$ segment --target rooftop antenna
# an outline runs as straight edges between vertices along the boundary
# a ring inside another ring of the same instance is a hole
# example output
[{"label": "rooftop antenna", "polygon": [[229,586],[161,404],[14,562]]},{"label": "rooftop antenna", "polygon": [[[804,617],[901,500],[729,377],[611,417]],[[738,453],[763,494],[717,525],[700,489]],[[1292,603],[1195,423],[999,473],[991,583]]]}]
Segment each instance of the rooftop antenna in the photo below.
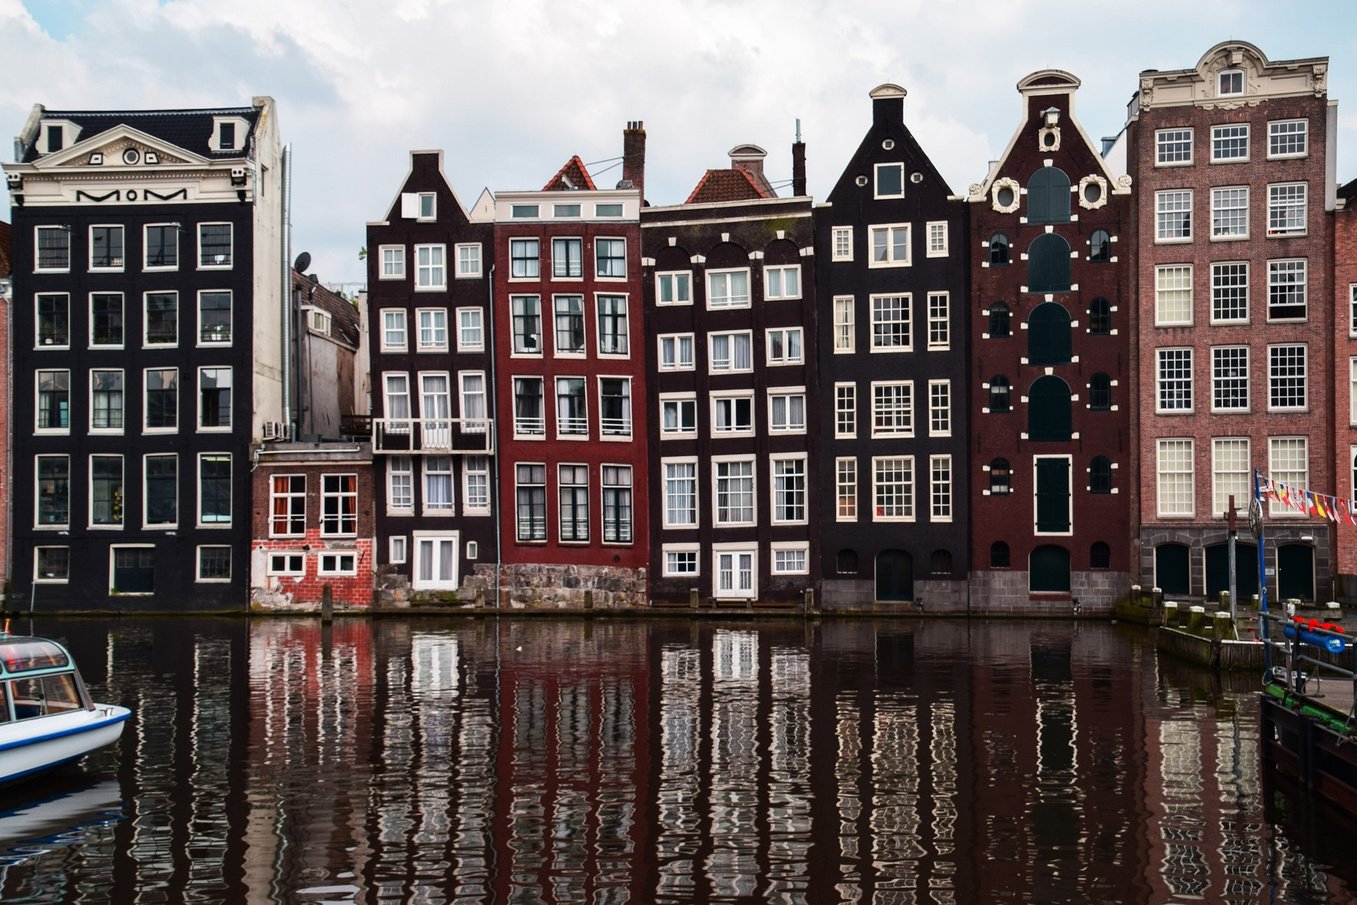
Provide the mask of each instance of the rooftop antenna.
[{"label": "rooftop antenna", "polygon": [[799,143],[801,140],[801,121],[798,116],[795,120],[795,141]]}]

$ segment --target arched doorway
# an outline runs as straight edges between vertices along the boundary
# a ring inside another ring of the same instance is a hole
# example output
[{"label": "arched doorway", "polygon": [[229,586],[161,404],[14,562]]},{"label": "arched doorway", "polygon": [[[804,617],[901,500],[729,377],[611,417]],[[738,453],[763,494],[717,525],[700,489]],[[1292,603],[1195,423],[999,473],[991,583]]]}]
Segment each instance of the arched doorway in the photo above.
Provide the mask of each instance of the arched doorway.
[{"label": "arched doorway", "polygon": [[898,550],[883,550],[876,556],[876,600],[884,602],[908,601],[913,599],[913,567],[911,554]]},{"label": "arched doorway", "polygon": [[[1258,577],[1256,547],[1246,541],[1236,544],[1236,589],[1238,597],[1237,603],[1247,601],[1258,592]],[[1205,548],[1205,559],[1206,596],[1212,600],[1218,599],[1219,592],[1228,590],[1228,544],[1218,544]]]},{"label": "arched doorway", "polygon": [[1185,544],[1168,543],[1155,547],[1155,585],[1161,589],[1165,595],[1188,595],[1190,590],[1189,549]]},{"label": "arched doorway", "polygon": [[1295,598],[1306,601],[1314,601],[1314,561],[1313,548],[1307,544],[1298,543],[1280,545],[1277,550],[1277,587],[1280,600]]}]

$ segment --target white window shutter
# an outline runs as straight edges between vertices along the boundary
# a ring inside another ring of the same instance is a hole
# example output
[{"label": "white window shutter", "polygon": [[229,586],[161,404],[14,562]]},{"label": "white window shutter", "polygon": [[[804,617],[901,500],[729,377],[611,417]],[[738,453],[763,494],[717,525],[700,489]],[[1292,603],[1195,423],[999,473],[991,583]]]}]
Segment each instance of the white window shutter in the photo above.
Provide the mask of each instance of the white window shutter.
[{"label": "white window shutter", "polygon": [[401,193],[401,217],[407,219],[418,219],[420,214],[419,197],[418,193]]}]

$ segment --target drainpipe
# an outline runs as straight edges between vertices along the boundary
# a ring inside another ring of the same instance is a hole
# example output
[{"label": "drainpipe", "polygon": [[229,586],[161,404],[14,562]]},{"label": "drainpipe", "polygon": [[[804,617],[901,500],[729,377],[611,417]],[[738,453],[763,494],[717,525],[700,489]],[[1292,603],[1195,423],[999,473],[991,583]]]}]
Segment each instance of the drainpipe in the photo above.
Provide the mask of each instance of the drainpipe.
[{"label": "drainpipe", "polygon": [[280,268],[282,276],[281,336],[282,366],[282,415],[288,439],[292,439],[292,426],[290,397],[291,377],[290,369],[292,292],[291,279],[291,190],[292,186],[291,169],[291,145],[287,144],[282,153],[283,210],[282,215],[282,259]]}]

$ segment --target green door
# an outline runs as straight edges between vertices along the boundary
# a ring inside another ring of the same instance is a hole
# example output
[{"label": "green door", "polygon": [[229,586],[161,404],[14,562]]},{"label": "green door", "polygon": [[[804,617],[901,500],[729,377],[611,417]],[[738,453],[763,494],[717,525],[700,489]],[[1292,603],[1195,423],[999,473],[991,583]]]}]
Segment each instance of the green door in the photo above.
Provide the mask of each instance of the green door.
[{"label": "green door", "polygon": [[[1257,591],[1258,583],[1256,547],[1247,541],[1239,541],[1236,546],[1236,589],[1238,596],[1238,602],[1247,602]],[[1205,560],[1206,594],[1208,599],[1214,600],[1218,599],[1219,592],[1228,590],[1228,546],[1223,544],[1206,547]]]},{"label": "green door", "polygon": [[1314,571],[1313,548],[1305,544],[1286,544],[1278,547],[1277,554],[1278,567],[1277,571],[1278,595],[1281,600],[1295,598],[1305,601],[1314,601]]},{"label": "green door", "polygon": [[1029,587],[1031,592],[1061,592],[1068,593],[1070,589],[1070,553],[1063,548],[1053,545],[1046,545],[1035,548],[1030,555],[1029,566]]},{"label": "green door", "polygon": [[1068,532],[1070,528],[1070,459],[1062,457],[1056,458],[1039,458],[1035,460],[1036,476],[1036,531],[1041,532]]},{"label": "green door", "polygon": [[908,601],[913,599],[913,577],[912,558],[908,553],[898,550],[885,550],[878,554],[876,561],[876,600],[886,602]]},{"label": "green door", "polygon": [[1167,595],[1185,595],[1190,594],[1189,549],[1186,545],[1169,543],[1155,547],[1155,584]]}]

